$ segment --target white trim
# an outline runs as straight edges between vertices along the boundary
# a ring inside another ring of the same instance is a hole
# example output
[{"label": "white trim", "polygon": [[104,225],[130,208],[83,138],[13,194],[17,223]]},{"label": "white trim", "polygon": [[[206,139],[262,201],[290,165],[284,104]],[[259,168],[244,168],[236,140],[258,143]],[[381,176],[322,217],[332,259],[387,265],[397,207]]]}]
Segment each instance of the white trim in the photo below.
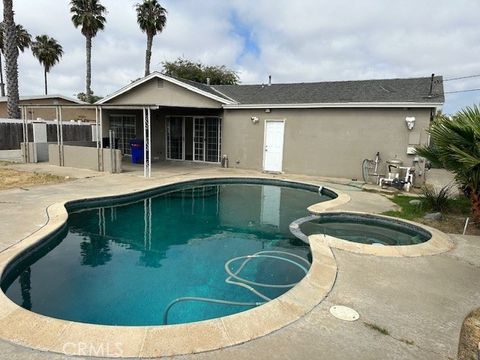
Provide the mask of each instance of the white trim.
[{"label": "white trim", "polygon": [[310,103],[288,104],[230,104],[222,105],[223,109],[287,109],[310,108],[434,108],[442,106],[444,105],[441,103],[437,103],[397,102],[399,103],[391,102],[352,102],[348,103]]},{"label": "white trim", "polygon": [[[263,145],[262,149],[263,153],[262,167],[262,171],[270,173],[283,173],[284,148],[285,142],[285,129],[286,119],[265,119],[264,126],[264,138]],[[266,147],[267,125],[268,122],[282,122],[283,124],[283,128],[282,149],[282,158],[281,167],[280,171],[273,171],[265,170],[265,163],[266,153],[265,149]]]},{"label": "white trim", "polygon": [[[40,95],[24,96],[20,96],[19,101],[43,100],[48,99],[61,99],[72,102],[77,103],[75,104],[89,105],[88,103],[81,101],[80,100],[68,97],[67,96],[54,94],[55,95]],[[0,102],[7,102],[8,97],[0,97]],[[51,106],[54,106],[61,105],[63,104],[51,104]],[[28,104],[18,104],[21,106],[28,106]]]},{"label": "white trim", "polygon": [[157,78],[164,80],[206,97],[214,100],[219,102],[223,104],[233,104],[233,102],[225,99],[221,97],[199,89],[180,80],[175,79],[165,75],[158,72],[154,72],[149,75],[145,77],[133,82],[130,84],[107,96],[95,103],[99,105],[109,101],[118,96],[123,94],[140,85],[152,79]]}]

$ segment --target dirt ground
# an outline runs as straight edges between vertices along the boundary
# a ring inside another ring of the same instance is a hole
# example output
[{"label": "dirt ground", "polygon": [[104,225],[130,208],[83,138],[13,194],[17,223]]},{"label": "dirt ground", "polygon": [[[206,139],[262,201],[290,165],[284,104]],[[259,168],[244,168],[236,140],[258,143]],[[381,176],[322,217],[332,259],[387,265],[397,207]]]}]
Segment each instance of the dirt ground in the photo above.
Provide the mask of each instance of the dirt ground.
[{"label": "dirt ground", "polygon": [[460,337],[458,360],[477,360],[480,356],[480,308],[474,311],[468,315],[463,324]]},{"label": "dirt ground", "polygon": [[15,188],[22,188],[31,186],[38,185],[54,184],[63,182],[69,180],[64,177],[62,177],[50,174],[32,172],[24,171],[20,171],[7,168],[12,163],[0,161],[0,190],[10,189]]},{"label": "dirt ground", "polygon": [[[413,220],[435,228],[446,233],[458,234],[462,234],[464,229],[465,221],[465,216],[445,215],[441,221],[425,220],[427,219],[420,218]],[[471,235],[480,236],[480,226],[470,223],[467,227],[465,235]]]}]

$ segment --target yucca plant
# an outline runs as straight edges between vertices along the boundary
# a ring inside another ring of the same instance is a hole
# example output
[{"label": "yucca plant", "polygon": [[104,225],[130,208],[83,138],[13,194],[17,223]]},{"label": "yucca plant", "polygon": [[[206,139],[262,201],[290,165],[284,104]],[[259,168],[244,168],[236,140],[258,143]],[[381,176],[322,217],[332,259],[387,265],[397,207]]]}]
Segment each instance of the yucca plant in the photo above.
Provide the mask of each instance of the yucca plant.
[{"label": "yucca plant", "polygon": [[442,166],[447,170],[452,172],[455,176],[455,181],[463,187],[472,204],[472,218],[476,223],[480,223],[480,108],[476,105],[466,108],[457,113],[453,118],[449,118],[443,115],[437,117],[429,130],[431,137],[432,145],[417,148],[417,154],[427,159],[433,163]]}]

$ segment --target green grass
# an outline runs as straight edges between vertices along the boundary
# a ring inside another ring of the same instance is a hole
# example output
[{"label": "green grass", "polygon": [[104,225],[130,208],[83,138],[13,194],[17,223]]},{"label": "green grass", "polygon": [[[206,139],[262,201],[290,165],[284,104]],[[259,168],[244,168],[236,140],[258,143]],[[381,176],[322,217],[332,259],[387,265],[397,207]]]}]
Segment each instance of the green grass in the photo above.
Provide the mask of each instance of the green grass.
[{"label": "green grass", "polygon": [[364,325],[375,331],[376,331],[384,335],[390,335],[389,331],[386,329],[373,323],[365,322],[364,321]]},{"label": "green grass", "polygon": [[400,341],[408,345],[414,345],[414,341],[406,339],[402,339],[404,338],[400,339]]},{"label": "green grass", "polygon": [[421,205],[413,205],[409,203],[412,200],[421,200],[421,198],[409,196],[401,195],[396,195],[392,198],[390,198],[391,201],[398,205],[401,209],[398,211],[391,210],[383,213],[385,215],[389,216],[396,217],[408,220],[412,220],[425,216],[426,212]]}]

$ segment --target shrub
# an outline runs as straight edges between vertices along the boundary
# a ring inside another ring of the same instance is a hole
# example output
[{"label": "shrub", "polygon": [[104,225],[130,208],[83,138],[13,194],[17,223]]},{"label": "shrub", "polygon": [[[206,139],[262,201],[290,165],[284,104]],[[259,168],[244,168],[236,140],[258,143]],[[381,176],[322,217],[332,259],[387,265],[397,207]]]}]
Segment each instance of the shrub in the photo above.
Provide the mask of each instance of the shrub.
[{"label": "shrub", "polygon": [[450,194],[452,189],[452,185],[450,184],[438,189],[431,185],[425,185],[422,189],[423,198],[422,199],[422,204],[425,210],[439,212],[445,212],[449,209],[450,201]]}]

